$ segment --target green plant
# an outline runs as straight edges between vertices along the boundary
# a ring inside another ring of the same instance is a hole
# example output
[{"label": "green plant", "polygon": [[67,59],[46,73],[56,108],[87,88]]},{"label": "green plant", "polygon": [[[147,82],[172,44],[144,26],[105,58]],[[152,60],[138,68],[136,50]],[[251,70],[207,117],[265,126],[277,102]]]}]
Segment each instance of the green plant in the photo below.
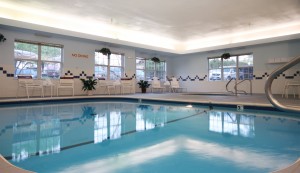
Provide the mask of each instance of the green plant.
[{"label": "green plant", "polygon": [[106,48],[102,48],[99,52],[103,54],[103,55],[107,55],[110,56],[111,54],[111,53],[110,49]]},{"label": "green plant", "polygon": [[95,90],[96,89],[95,86],[97,83],[97,79],[87,78],[89,79],[80,79],[82,82],[83,83],[82,90],[86,91],[87,90]]},{"label": "green plant", "polygon": [[151,60],[155,63],[159,63],[160,61],[160,59],[156,57],[152,57]]},{"label": "green plant", "polygon": [[2,42],[6,41],[6,38],[4,37],[5,36],[0,33],[0,42]]},{"label": "green plant", "polygon": [[147,88],[152,84],[149,84],[149,82],[144,80],[140,80],[137,84],[139,85],[139,88]]},{"label": "green plant", "polygon": [[221,55],[221,58],[225,59],[229,59],[231,55],[229,54],[231,53],[225,53]]},{"label": "green plant", "polygon": [[140,80],[137,84],[139,85],[139,88],[141,88],[142,93],[146,93],[146,88],[147,88],[152,84],[149,84],[149,82],[144,80]]}]

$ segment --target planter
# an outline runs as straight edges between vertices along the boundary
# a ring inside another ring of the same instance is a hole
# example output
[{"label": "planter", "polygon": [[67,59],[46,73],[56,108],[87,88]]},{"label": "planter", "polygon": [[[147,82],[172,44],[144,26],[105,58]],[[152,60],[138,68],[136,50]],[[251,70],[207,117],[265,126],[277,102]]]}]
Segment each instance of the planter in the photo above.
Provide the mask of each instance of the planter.
[{"label": "planter", "polygon": [[92,96],[93,94],[93,90],[87,90],[87,94],[88,96]]},{"label": "planter", "polygon": [[146,93],[146,89],[148,88],[141,88],[142,93]]}]

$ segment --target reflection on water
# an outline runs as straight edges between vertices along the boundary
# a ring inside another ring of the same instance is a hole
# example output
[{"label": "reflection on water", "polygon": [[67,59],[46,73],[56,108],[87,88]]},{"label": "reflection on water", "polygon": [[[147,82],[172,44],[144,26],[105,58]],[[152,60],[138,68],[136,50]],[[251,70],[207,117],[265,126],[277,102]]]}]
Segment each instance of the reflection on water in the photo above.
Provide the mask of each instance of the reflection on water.
[{"label": "reflection on water", "polygon": [[[186,109],[176,108],[172,106],[150,105],[140,105],[132,103],[128,104],[122,103],[84,103],[80,104],[70,104],[50,105],[26,107],[13,107],[4,111],[0,109],[0,114],[11,114],[4,119],[9,122],[0,121],[0,147],[1,145],[0,153],[9,158],[11,153],[12,161],[20,161],[26,159],[32,155],[41,155],[60,152],[61,149],[83,143],[90,142],[99,143],[109,139],[111,140],[118,139],[124,134],[128,133],[153,129],[157,126],[163,127],[167,121],[167,112],[175,112],[186,111]],[[12,141],[8,140],[11,133]]]},{"label": "reflection on water", "polygon": [[[1,147],[0,152],[5,156],[11,156],[13,161],[18,161],[23,160],[33,155],[42,155],[60,152],[63,149],[87,143],[100,143],[108,139],[113,140],[121,138],[125,134],[153,129],[158,126],[163,127],[170,122],[174,122],[190,115],[196,115],[201,112],[199,108],[187,108],[184,106],[172,106],[152,105],[129,103],[78,103],[72,104],[49,105],[28,107],[15,107],[7,110],[6,112],[0,109],[0,113],[5,115],[9,114],[4,120],[8,122],[0,121],[0,145]],[[224,112],[212,110],[207,113],[208,117],[208,126],[204,126],[206,131],[209,127],[209,131],[238,136],[255,138],[255,116],[237,112]],[[206,119],[202,119],[202,124],[207,124]]]},{"label": "reflection on water", "polygon": [[165,114],[166,116],[165,110],[166,112],[166,108],[158,105],[151,105],[153,106],[147,105],[140,105],[136,110],[136,131],[142,131],[152,129],[156,127],[157,126],[164,126],[167,120]]},{"label": "reflection on water", "polygon": [[[36,105],[29,107],[0,107],[0,153],[7,157],[11,157],[17,166],[38,172],[44,172],[46,167],[48,172],[74,172],[78,171],[89,172],[141,172],[186,172],[214,170],[210,172],[269,172],[275,169],[286,165],[299,157],[299,149],[300,120],[286,117],[267,114],[248,114],[244,112],[225,112],[213,110],[209,111],[198,107],[188,108],[184,106],[155,105],[111,102],[107,103],[91,102],[70,103],[55,105]],[[53,154],[46,157],[27,159],[33,155],[46,155]],[[150,130],[158,127],[162,129]],[[148,133],[142,133],[148,129]],[[68,152],[60,152],[69,149]]]},{"label": "reflection on water", "polygon": [[22,122],[17,122],[13,127],[13,134],[12,153],[12,157],[13,161],[18,161],[23,160],[27,158],[31,155],[39,154],[40,155],[59,152],[60,150],[60,123],[59,119],[52,119],[48,121],[36,122],[35,121],[29,122],[24,121]]},{"label": "reflection on water", "polygon": [[108,136],[108,132],[107,127],[108,129],[107,122],[107,116],[106,114],[100,115],[96,114],[94,119],[95,123],[94,128],[94,143],[98,143],[104,141],[102,140],[106,140]]},{"label": "reflection on water", "polygon": [[255,132],[254,121],[255,116],[248,115],[231,112],[209,111],[209,130],[212,131],[220,133],[225,133],[233,135],[239,135],[245,137],[253,137],[255,136]]},{"label": "reflection on water", "polygon": [[111,112],[110,113],[110,139],[117,139],[121,137],[121,114],[122,113],[113,111]]}]

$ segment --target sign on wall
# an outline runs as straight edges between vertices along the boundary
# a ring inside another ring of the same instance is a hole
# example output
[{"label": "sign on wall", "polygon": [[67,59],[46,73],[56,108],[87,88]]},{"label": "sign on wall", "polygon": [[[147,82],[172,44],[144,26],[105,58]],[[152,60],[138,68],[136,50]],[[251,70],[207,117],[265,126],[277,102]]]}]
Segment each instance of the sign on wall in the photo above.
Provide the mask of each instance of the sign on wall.
[{"label": "sign on wall", "polygon": [[88,58],[88,55],[86,54],[72,53],[72,57],[75,58]]}]

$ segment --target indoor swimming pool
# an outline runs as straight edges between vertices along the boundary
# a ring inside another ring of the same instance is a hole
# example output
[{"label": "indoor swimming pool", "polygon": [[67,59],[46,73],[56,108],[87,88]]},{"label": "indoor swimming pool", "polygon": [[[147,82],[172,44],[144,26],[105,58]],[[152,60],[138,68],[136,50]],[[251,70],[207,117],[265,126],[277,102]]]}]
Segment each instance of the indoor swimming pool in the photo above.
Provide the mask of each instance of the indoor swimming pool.
[{"label": "indoor swimming pool", "polygon": [[137,173],[195,172],[266,173],[286,167],[296,161],[300,156],[300,119],[293,115],[284,115],[280,112],[260,111],[241,112],[230,108],[214,108],[206,106],[161,102],[144,102],[130,101],[126,102],[114,101],[70,101],[62,102],[53,103],[33,103],[25,105],[6,105],[0,107],[0,153],[14,165],[29,170],[42,173],[92,173],[96,172],[107,173]]}]

